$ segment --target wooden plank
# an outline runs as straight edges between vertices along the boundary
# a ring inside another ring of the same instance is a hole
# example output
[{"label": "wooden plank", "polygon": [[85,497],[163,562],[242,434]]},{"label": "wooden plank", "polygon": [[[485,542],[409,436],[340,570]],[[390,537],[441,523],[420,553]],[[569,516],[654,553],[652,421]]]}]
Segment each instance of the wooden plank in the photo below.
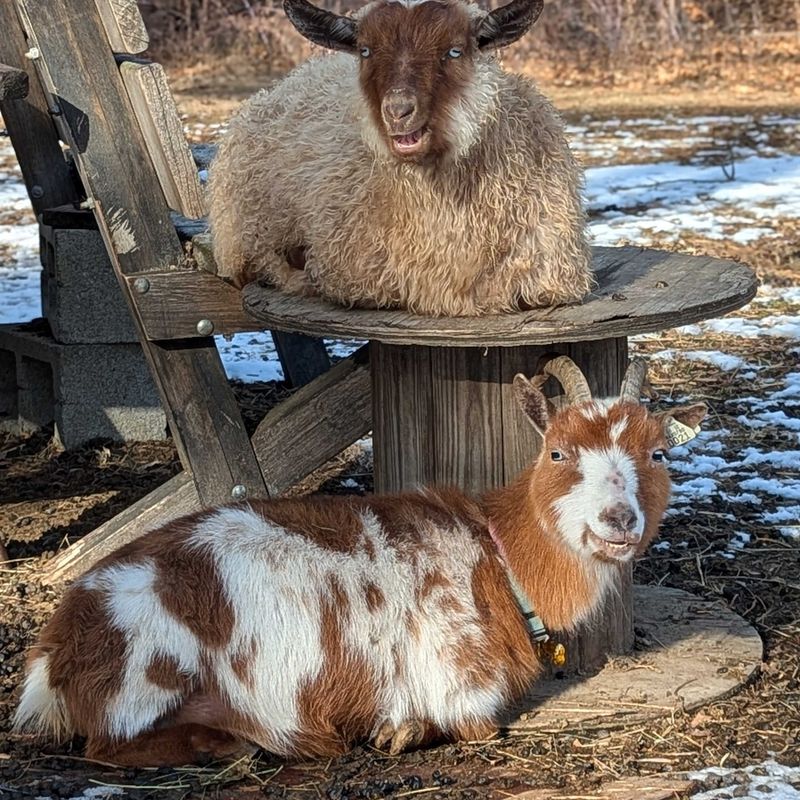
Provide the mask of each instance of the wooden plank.
[{"label": "wooden plank", "polygon": [[[64,123],[64,134],[94,204],[95,214],[113,266],[129,301],[128,285],[120,276],[177,269],[186,259],[140,130],[131,118],[130,103],[96,9],[82,0],[15,0],[31,46],[38,48],[37,70],[50,97],[57,100]],[[151,344],[142,333],[143,348],[151,366],[183,464],[191,471],[203,503],[213,504],[229,499],[234,486],[242,484],[250,496],[265,496],[267,490],[212,338]]]},{"label": "wooden plank", "polygon": [[116,53],[123,53],[136,54],[145,51],[149,45],[149,37],[145,24],[138,7],[137,0],[95,0],[96,5],[112,51]]},{"label": "wooden plank", "polygon": [[77,202],[83,197],[80,187],[69,167],[59,144],[59,138],[49,111],[50,107],[36,75],[33,63],[24,55],[29,49],[13,3],[4,1],[0,5],[0,61],[25,71],[29,79],[29,91],[25,98],[0,100],[0,112],[11,139],[33,207],[37,215],[47,208],[67,203]]},{"label": "wooden plank", "polygon": [[[311,384],[296,392],[293,396],[265,416],[254,437],[265,474],[271,475],[270,492],[277,495],[294,485],[369,431],[371,423],[369,371],[366,347],[362,349]],[[195,485],[188,473],[183,471],[54,557],[41,578],[46,584],[54,584],[74,579],[106,555],[150,530],[182,515],[191,513],[203,507]]]},{"label": "wooden plank", "polygon": [[27,96],[29,89],[29,75],[23,70],[0,63],[0,101],[9,100],[19,100],[23,99]]},{"label": "wooden plank", "polygon": [[[147,338],[152,341],[191,338],[211,333],[222,334],[259,330],[259,324],[243,311],[240,291],[217,277],[201,270],[174,270],[129,276],[126,280]],[[198,323],[202,320],[208,320],[214,327],[210,330],[204,327],[204,333],[198,333]],[[139,279],[147,280],[147,290],[143,292],[136,289],[144,285]]]},{"label": "wooden plank", "polygon": [[284,373],[286,381],[293,387],[301,387],[329,370],[331,366],[330,358],[322,340],[299,334],[288,333],[277,331],[271,333]]},{"label": "wooden plank", "polygon": [[368,350],[365,346],[295,393],[286,401],[268,413],[259,425],[251,440],[266,480],[270,495],[278,494],[293,485],[367,433],[372,425],[372,416]]},{"label": "wooden plank", "polygon": [[48,564],[41,577],[45,584],[54,584],[76,578],[102,558],[145,533],[173,519],[200,509],[201,505],[194,483],[188,473],[181,472],[120,513],[55,556]]},{"label": "wooden plank", "polygon": [[399,347],[372,341],[369,348],[372,367],[373,417],[374,485],[376,493],[389,493],[402,491],[431,482],[436,470],[435,442],[433,438],[432,410],[429,402],[432,380],[431,347]]},{"label": "wooden plank", "polygon": [[689,791],[697,787],[697,782],[684,777],[683,776],[641,776],[617,779],[604,784],[601,788],[581,791],[559,789],[539,789],[525,791],[519,794],[507,795],[508,800],[574,800],[578,797],[582,800],[675,800],[686,795]]},{"label": "wooden plank", "polygon": [[200,218],[206,213],[203,192],[196,167],[187,143],[176,105],[171,94],[164,69],[160,64],[142,64],[131,62],[125,62],[120,65],[120,72],[169,207],[189,218]]},{"label": "wooden plank", "polygon": [[334,338],[356,337],[392,344],[420,344],[467,347],[547,344],[624,336],[664,329],[718,316],[748,303],[756,293],[758,282],[750,267],[733,261],[630,247],[618,248],[595,248],[595,266],[598,289],[582,304],[482,317],[435,318],[413,315],[403,311],[382,311],[342,308],[319,298],[296,297],[253,283],[243,289],[244,309],[266,327]]},{"label": "wooden plank", "polygon": [[231,391],[212,338],[191,341],[155,342],[150,344],[162,389],[172,414],[167,416],[172,429],[174,425],[182,432],[182,463],[189,468],[204,504],[210,505],[231,500],[234,487],[244,486],[247,497],[267,497],[263,477],[245,429],[239,408]]},{"label": "wooden plank", "polygon": [[[433,476],[424,476],[423,482],[457,486],[474,495],[504,485],[504,442],[502,425],[500,348],[430,348],[431,382],[429,389],[431,439],[435,448],[435,464]],[[431,448],[430,440],[425,446]]]},{"label": "wooden plank", "polygon": [[637,626],[642,636],[640,647],[626,658],[610,661],[599,673],[589,676],[568,676],[562,680],[543,680],[535,682],[524,699],[516,707],[508,709],[504,722],[510,733],[566,731],[593,731],[638,723],[677,712],[682,714],[725,697],[750,680],[760,667],[763,654],[763,644],[756,630],[723,603],[706,601],[681,589],[635,585],[633,592]]}]

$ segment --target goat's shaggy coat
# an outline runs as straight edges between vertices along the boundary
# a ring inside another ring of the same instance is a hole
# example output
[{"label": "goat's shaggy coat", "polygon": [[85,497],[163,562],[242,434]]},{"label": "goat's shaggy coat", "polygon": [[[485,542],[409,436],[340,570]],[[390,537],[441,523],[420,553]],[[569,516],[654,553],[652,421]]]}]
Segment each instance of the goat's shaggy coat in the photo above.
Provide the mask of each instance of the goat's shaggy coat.
[{"label": "goat's shaggy coat", "polygon": [[[542,456],[514,484],[475,502],[456,489],[440,489],[393,497],[305,499],[251,502],[202,512],[165,525],[105,558],[73,585],[32,651],[16,722],[18,727],[86,735],[89,757],[131,765],[186,763],[208,753],[220,757],[248,741],[283,755],[332,755],[370,737],[396,751],[443,736],[473,739],[492,734],[508,703],[521,695],[541,671],[538,657],[496,547],[550,630],[571,630],[591,617],[618,578],[619,565],[641,552],[655,535],[668,500],[669,480],[660,455],[666,446],[664,422],[633,402],[584,402],[557,413],[550,425],[544,397],[522,378],[515,387],[531,420],[546,433]],[[680,411],[695,426],[706,408],[697,405]]]},{"label": "goat's shaggy coat", "polygon": [[[433,138],[429,160],[420,165],[393,155],[381,126],[380,69],[376,55],[360,66],[350,53],[311,59],[280,82],[250,99],[233,119],[210,172],[210,220],[220,273],[240,285],[261,276],[289,292],[317,293],[344,305],[406,308],[415,313],[434,315],[478,315],[580,300],[590,288],[590,262],[581,203],[582,175],[566,142],[562,122],[551,105],[526,78],[504,72],[491,55],[466,42],[463,56],[447,70],[458,70],[445,95],[435,97],[427,114]],[[454,0],[405,5],[378,0],[357,14],[360,32],[375,15],[449,14],[468,30],[471,19],[486,13]],[[416,29],[411,21],[399,25],[397,37]],[[433,93],[445,78],[433,73],[429,82]],[[434,30],[423,20],[416,24],[420,31]],[[407,42],[410,53],[423,45]],[[433,62],[439,69],[440,59],[434,50]],[[442,48],[449,34],[441,33]]]}]

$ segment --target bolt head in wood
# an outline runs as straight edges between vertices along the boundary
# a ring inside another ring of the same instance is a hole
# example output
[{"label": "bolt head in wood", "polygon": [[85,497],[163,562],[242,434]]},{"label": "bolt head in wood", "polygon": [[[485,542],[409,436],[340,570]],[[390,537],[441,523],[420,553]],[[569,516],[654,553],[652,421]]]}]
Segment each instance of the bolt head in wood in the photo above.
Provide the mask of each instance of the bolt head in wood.
[{"label": "bolt head in wood", "polygon": [[32,47],[24,54],[27,59],[34,60],[40,58],[40,51],[37,47]]},{"label": "bolt head in wood", "polygon": [[30,192],[32,198],[37,200],[43,198],[44,194],[44,190],[42,186],[38,185],[33,185]]},{"label": "bolt head in wood", "polygon": [[144,294],[148,292],[150,287],[150,283],[148,279],[143,277],[135,279],[133,286],[135,291],[140,294]]},{"label": "bolt head in wood", "polygon": [[236,484],[232,490],[231,495],[234,500],[242,500],[246,498],[247,494],[247,490],[245,486],[241,484]]},{"label": "bolt head in wood", "polygon": [[197,333],[203,336],[207,336],[212,334],[214,330],[214,325],[212,321],[207,319],[203,319],[198,322],[196,327]]}]

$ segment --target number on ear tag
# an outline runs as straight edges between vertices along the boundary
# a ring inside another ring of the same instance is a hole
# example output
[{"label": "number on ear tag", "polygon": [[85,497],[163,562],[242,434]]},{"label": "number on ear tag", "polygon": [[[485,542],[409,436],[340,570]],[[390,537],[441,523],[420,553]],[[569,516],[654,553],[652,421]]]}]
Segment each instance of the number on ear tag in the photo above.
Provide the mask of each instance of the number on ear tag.
[{"label": "number on ear tag", "polygon": [[670,417],[666,427],[666,437],[667,443],[670,448],[686,443],[696,437],[700,431],[700,427],[692,428]]}]

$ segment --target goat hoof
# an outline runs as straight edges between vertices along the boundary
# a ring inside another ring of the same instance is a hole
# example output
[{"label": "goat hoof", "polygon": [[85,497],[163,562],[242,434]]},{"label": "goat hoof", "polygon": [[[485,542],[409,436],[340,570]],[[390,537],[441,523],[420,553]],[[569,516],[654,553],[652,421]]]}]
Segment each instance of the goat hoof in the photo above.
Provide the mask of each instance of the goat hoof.
[{"label": "goat hoof", "polygon": [[396,731],[395,727],[388,721],[382,724],[378,730],[374,738],[373,743],[376,748],[383,751],[392,740]]},{"label": "goat hoof", "polygon": [[397,755],[417,747],[423,743],[427,733],[427,728],[425,724],[417,720],[409,720],[396,727],[388,722],[383,723],[379,729],[374,739],[374,744],[376,748],[384,750],[388,747],[389,755]]}]

